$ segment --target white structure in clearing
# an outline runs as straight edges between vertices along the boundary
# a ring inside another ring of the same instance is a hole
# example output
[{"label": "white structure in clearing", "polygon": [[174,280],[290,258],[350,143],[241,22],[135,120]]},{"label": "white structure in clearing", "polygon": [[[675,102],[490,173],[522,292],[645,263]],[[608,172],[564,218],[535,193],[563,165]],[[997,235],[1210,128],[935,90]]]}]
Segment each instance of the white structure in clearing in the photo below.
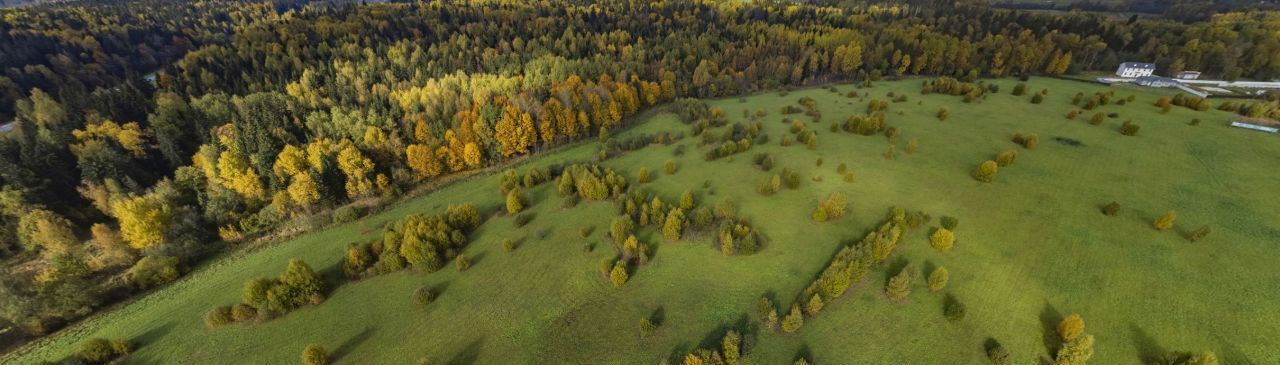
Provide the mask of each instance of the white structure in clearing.
[{"label": "white structure in clearing", "polygon": [[1155,70],[1155,65],[1151,63],[1129,62],[1125,62],[1120,64],[1115,73],[1118,76],[1125,78],[1135,78],[1145,76],[1149,76],[1153,74]]},{"label": "white structure in clearing", "polygon": [[1182,80],[1194,80],[1199,78],[1202,72],[1196,71],[1183,71],[1176,74],[1175,78]]}]

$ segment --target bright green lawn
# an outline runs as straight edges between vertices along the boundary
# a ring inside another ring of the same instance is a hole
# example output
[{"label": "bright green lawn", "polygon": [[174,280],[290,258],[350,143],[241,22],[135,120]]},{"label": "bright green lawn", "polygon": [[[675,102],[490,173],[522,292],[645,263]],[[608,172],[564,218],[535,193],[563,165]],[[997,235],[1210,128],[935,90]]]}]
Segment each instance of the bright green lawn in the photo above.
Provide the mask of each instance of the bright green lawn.
[{"label": "bright green lawn", "polygon": [[[944,256],[929,247],[923,229],[907,234],[890,262],[946,266],[952,274],[947,291],[967,305],[969,316],[956,324],[942,318],[942,294],[929,294],[921,279],[905,303],[891,304],[880,294],[887,272],[883,266],[843,297],[809,319],[796,336],[749,329],[750,361],[757,364],[789,364],[799,353],[818,364],[984,364],[983,341],[1000,340],[1021,364],[1047,355],[1044,334],[1048,324],[1069,313],[1080,313],[1097,339],[1095,364],[1137,364],[1141,357],[1173,350],[1212,350],[1227,364],[1280,364],[1280,270],[1273,264],[1280,240],[1280,137],[1225,126],[1226,112],[1196,112],[1178,107],[1165,116],[1151,105],[1158,95],[1141,89],[1115,88],[1120,96],[1137,95],[1137,103],[1099,109],[1122,114],[1100,126],[1087,125],[1088,113],[1071,122],[1064,118],[1076,91],[1091,93],[1104,87],[1055,79],[1032,79],[1031,88],[1052,90],[1041,106],[1010,95],[1016,80],[998,80],[1002,91],[977,104],[963,104],[958,96],[919,95],[919,80],[880,83],[870,91],[878,98],[891,91],[910,95],[910,101],[891,105],[888,124],[904,131],[898,143],[897,160],[884,159],[885,138],[832,133],[826,129],[833,122],[863,111],[867,100],[849,99],[822,89],[712,101],[739,122],[743,108],[764,108],[770,143],[721,161],[704,162],[693,137],[681,141],[689,152],[674,158],[674,146],[655,145],[605,163],[633,177],[640,166],[658,172],[666,159],[677,159],[681,171],[642,186],[673,199],[692,188],[702,205],[732,196],[768,240],[756,256],[722,256],[704,237],[659,245],[650,265],[641,268],[621,290],[610,287],[596,272],[597,262],[613,253],[604,242],[607,223],[616,214],[611,203],[583,203],[563,210],[551,183],[529,191],[536,219],[515,230],[510,216],[491,219],[473,236],[467,251],[475,266],[461,274],[450,268],[428,276],[404,272],[339,286],[324,303],[254,327],[231,326],[209,331],[201,319],[214,306],[237,302],[242,284],[253,277],[280,273],[291,256],[334,271],[346,243],[375,237],[379,230],[360,233],[360,224],[344,224],[224,261],[136,302],[0,361],[19,364],[68,354],[86,337],[132,338],[142,345],[128,362],[138,364],[295,364],[303,347],[312,342],[337,350],[338,364],[400,364],[428,358],[433,364],[653,364],[696,347],[716,342],[728,326],[756,327],[746,315],[766,292],[784,301],[784,307],[828,262],[841,241],[856,239],[877,224],[891,205],[960,218],[956,248]],[[483,177],[443,188],[361,222],[364,228],[417,212],[439,212],[447,203],[474,202],[490,213],[500,208],[495,176]],[[820,143],[816,151],[778,144],[789,127],[779,122],[781,107],[805,95],[818,99],[824,121],[815,125]],[[845,218],[818,224],[808,218],[818,199],[838,190],[850,195],[851,211]],[[977,164],[1004,149],[1019,148],[1018,161],[984,185],[968,176]],[[784,167],[799,171],[806,179],[799,190],[785,190],[768,198],[754,192],[758,183]],[[689,130],[671,115],[662,113],[620,135]],[[594,142],[554,152],[531,162],[537,164],[584,160],[595,154]],[[655,312],[663,312],[663,324],[651,338],[638,339],[638,320]],[[1179,211],[1176,233],[1152,230],[1150,222],[1169,208]],[[440,299],[425,308],[416,307],[410,293],[423,284],[437,289]],[[751,154],[768,151],[778,159],[775,170],[766,174],[751,166]],[[1008,140],[1014,132],[1038,133],[1039,148],[1025,151]],[[1205,241],[1189,243],[1180,234],[1205,224],[1214,229]],[[1121,121],[1131,118],[1143,128],[1136,138],[1116,132]],[[1124,207],[1117,218],[1099,213],[1100,205],[1117,200]],[[846,162],[857,180],[848,184],[834,170]],[[501,239],[514,238],[521,244],[513,254],[502,250]],[[1071,148],[1052,139],[1069,136],[1085,144]],[[920,151],[904,154],[906,140],[919,139]],[[595,226],[595,232],[585,240],[578,237],[579,227]],[[952,115],[943,123],[933,117],[941,105]],[[662,240],[649,230],[641,238],[652,243]],[[1196,127],[1186,123],[1195,116],[1205,121]],[[597,248],[588,254],[582,247],[591,241]]]}]

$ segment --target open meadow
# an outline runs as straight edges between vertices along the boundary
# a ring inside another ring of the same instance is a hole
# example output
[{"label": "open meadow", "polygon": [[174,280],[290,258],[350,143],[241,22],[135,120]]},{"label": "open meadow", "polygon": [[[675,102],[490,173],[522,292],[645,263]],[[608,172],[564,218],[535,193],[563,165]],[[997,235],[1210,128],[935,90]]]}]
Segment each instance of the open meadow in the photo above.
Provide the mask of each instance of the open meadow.
[{"label": "open meadow", "polygon": [[[1280,238],[1279,137],[1226,126],[1230,112],[1172,107],[1166,114],[1153,104],[1169,91],[1097,85],[1049,78],[1031,78],[1025,96],[1011,96],[1018,79],[984,80],[1000,90],[966,104],[959,95],[921,94],[922,79],[877,82],[870,88],[842,85],[706,101],[723,112],[730,125],[709,132],[718,137],[734,124],[760,121],[767,140],[738,153],[708,161],[705,154],[721,144],[703,145],[678,115],[658,108],[612,136],[617,140],[666,132],[684,134],[671,144],[654,143],[598,163],[625,175],[630,186],[673,203],[688,190],[699,206],[712,207],[728,198],[761,237],[756,254],[723,255],[714,230],[690,231],[677,241],[664,239],[661,225],[635,230],[639,241],[648,245],[647,263],[629,268],[629,280],[617,288],[597,268],[616,254],[609,230],[620,209],[610,199],[565,205],[554,180],[525,189],[527,225],[506,212],[498,174],[474,177],[404,201],[374,215],[241,254],[218,258],[193,274],[136,301],[0,358],[4,364],[29,364],[71,355],[82,340],[95,337],[131,339],[138,347],[125,364],[294,364],[305,345],[316,343],[330,349],[337,364],[656,364],[666,359],[678,364],[693,349],[718,347],[727,330],[740,332],[747,363],[785,365],[802,356],[815,364],[986,364],[986,347],[997,341],[1019,365],[1050,357],[1060,344],[1054,328],[1068,314],[1080,314],[1095,342],[1094,364],[1135,364],[1178,351],[1213,351],[1224,364],[1280,364],[1279,270],[1274,263]],[[470,269],[457,271],[452,263],[431,274],[407,270],[348,282],[340,268],[348,244],[382,238],[382,226],[414,213],[440,214],[449,204],[474,203],[486,220],[466,238]],[[799,296],[840,250],[878,228],[893,206],[926,213],[932,218],[918,228],[905,231],[892,255],[791,333],[768,329],[754,308],[763,296],[772,299],[780,313],[810,300]],[[205,327],[204,316],[213,307],[238,303],[246,280],[280,274],[290,258],[299,258],[326,276],[327,299],[261,323]],[[895,140],[832,129],[850,116],[865,114],[871,100],[891,101],[890,93],[906,100],[888,103],[884,125],[899,130]],[[598,143],[593,139],[535,155],[512,168],[522,174],[532,167],[596,162]],[[1071,103],[1074,95],[1109,91],[1134,101],[1083,110]],[[975,167],[1009,149],[1017,156],[987,184],[972,177]],[[820,201],[838,192],[848,198],[847,213],[820,223],[812,217]],[[929,236],[945,217],[955,218],[954,247],[945,254],[931,246]],[[885,285],[903,269],[914,273],[910,294],[900,301],[886,298]],[[783,168],[799,176],[797,188],[784,187],[767,196],[758,190]],[[804,96],[813,99],[821,118],[781,112]],[[932,293],[924,281],[936,266],[951,273],[945,289]],[[813,149],[797,141],[788,117],[817,133]],[[1172,230],[1155,230],[1152,222],[1171,209],[1178,213]],[[436,297],[428,306],[414,303],[414,291],[427,286]],[[1038,135],[1039,144],[1029,149],[1012,141],[1016,133]],[[943,316],[949,301],[964,304],[962,319]],[[773,167],[766,172],[753,161],[758,153],[770,155]],[[1141,127],[1133,137],[1119,132],[1127,119]],[[1095,112],[1118,114],[1092,126],[1088,121]],[[1212,232],[1194,243],[1187,238],[1204,225]],[[649,317],[656,327],[642,337],[639,323]],[[651,171],[652,182],[636,181],[641,168]],[[1102,213],[1111,201],[1121,207],[1113,217]],[[1040,90],[1048,90],[1038,105],[1028,100]],[[672,175],[663,170],[668,159],[677,167]]]}]

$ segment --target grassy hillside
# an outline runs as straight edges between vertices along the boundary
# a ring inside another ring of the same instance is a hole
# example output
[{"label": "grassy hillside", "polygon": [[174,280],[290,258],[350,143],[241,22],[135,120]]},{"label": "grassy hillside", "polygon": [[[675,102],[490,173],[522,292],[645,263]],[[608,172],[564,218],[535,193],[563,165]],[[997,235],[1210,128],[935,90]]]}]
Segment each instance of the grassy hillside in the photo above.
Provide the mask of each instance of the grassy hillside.
[{"label": "grassy hillside", "polygon": [[[758,254],[724,257],[705,235],[666,243],[658,231],[644,230],[640,240],[657,244],[653,259],[620,288],[614,288],[596,272],[599,261],[612,255],[605,233],[617,210],[608,202],[586,202],[564,209],[552,182],[528,191],[535,219],[518,229],[506,215],[487,220],[464,251],[475,263],[467,272],[446,269],[433,274],[397,273],[341,285],[325,301],[262,324],[206,329],[201,318],[213,306],[236,303],[246,279],[277,275],[294,256],[335,277],[346,244],[379,237],[381,225],[413,213],[442,211],[447,204],[474,202],[487,214],[502,209],[496,176],[479,177],[406,202],[364,220],[316,232],[213,265],[150,296],[4,358],[0,362],[21,364],[68,355],[84,338],[131,338],[141,346],[127,364],[294,363],[305,345],[316,342],[336,351],[337,364],[430,362],[434,364],[544,363],[651,364],[700,346],[714,345],[729,326],[746,330],[750,363],[781,364],[803,355],[818,364],[867,363],[984,364],[983,343],[991,338],[1003,344],[1020,364],[1048,355],[1046,335],[1062,316],[1078,312],[1097,341],[1093,364],[1126,364],[1169,351],[1213,351],[1227,364],[1278,363],[1274,339],[1280,337],[1280,291],[1271,289],[1280,278],[1271,256],[1280,237],[1280,200],[1273,187],[1280,173],[1273,165],[1280,148],[1277,136],[1226,127],[1226,112],[1197,112],[1177,107],[1163,115],[1152,103],[1161,95],[1138,89],[1116,88],[1118,96],[1136,95],[1136,102],[1097,109],[1120,114],[1095,127],[1086,122],[1091,112],[1067,121],[1072,95],[1108,89],[1084,83],[1039,78],[1029,81],[1030,90],[1050,90],[1042,105],[1010,95],[1016,80],[995,80],[1001,91],[971,105],[949,95],[920,95],[920,80],[879,83],[869,90],[838,84],[839,94],[821,88],[712,101],[734,122],[744,120],[742,111],[762,109],[769,143],[708,163],[693,136],[672,145],[652,145],[603,163],[633,178],[642,166],[655,172],[656,181],[638,186],[672,199],[691,189],[701,205],[731,197],[767,240]],[[927,212],[934,217],[958,217],[956,248],[944,255],[930,247],[924,229],[906,235],[886,267],[879,267],[791,336],[762,330],[751,311],[762,295],[774,296],[785,309],[820,271],[843,242],[859,239],[878,224],[892,205]],[[946,266],[952,275],[946,291],[968,307],[967,317],[954,323],[942,317],[944,294],[930,294],[920,278],[904,303],[890,303],[882,293],[887,277],[908,262],[915,267]],[[890,104],[887,124],[901,129],[894,160],[885,157],[887,138],[828,131],[828,126],[865,111],[867,101],[892,93],[909,95],[908,101]],[[824,118],[811,126],[818,135],[817,149],[778,145],[788,130],[780,110],[805,95],[814,98]],[[990,183],[976,182],[969,174],[979,163],[1006,149],[1018,149],[1019,157]],[[819,224],[809,217],[820,199],[837,190],[850,197],[849,215]],[[554,151],[518,167],[590,160],[597,148],[590,143]],[[801,173],[801,187],[764,197],[755,188],[783,167]],[[660,113],[617,136],[690,129],[671,114]],[[1171,208],[1179,213],[1174,231],[1155,231],[1150,222]],[[663,319],[652,337],[638,337],[638,320],[656,314]],[[420,286],[434,287],[439,299],[424,308],[410,300]],[[1039,134],[1040,146],[1028,151],[1009,140],[1015,132]],[[778,160],[772,172],[752,167],[751,155],[764,152]],[[1213,228],[1207,239],[1191,244],[1182,235],[1204,224]],[[1142,126],[1136,138],[1119,134],[1118,125],[1129,118]],[[1100,206],[1115,200],[1124,208],[1116,218],[1101,214]],[[680,165],[674,176],[660,173],[668,158]],[[842,162],[856,176],[850,184],[836,170]],[[514,252],[503,251],[504,237],[520,244]],[[918,139],[919,151],[906,154],[905,143]],[[934,117],[941,106],[951,111],[946,122]],[[1056,142],[1054,136],[1079,140],[1078,146]],[[863,99],[842,96],[849,91],[872,95]],[[595,227],[586,239],[579,236],[582,227]]]}]

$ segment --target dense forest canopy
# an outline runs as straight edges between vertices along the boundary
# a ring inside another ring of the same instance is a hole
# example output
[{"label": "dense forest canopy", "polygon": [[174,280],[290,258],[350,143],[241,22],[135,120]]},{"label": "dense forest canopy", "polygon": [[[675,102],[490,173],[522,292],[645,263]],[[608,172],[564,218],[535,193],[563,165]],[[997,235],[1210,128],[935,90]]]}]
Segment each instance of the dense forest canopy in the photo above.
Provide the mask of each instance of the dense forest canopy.
[{"label": "dense forest canopy", "polygon": [[[646,108],[684,96],[717,97],[795,85],[927,75],[972,78],[1110,70],[1123,60],[1153,61],[1164,72],[1195,70],[1226,78],[1272,79],[1280,76],[1280,14],[1260,11],[1227,13],[1193,24],[1157,19],[1121,19],[1085,13],[1042,14],[989,8],[986,4],[866,3],[823,5],[775,1],[440,2],[356,5],[215,0],[198,2],[112,0],[38,5],[0,10],[0,117],[14,120],[13,130],[0,139],[0,251],[12,273],[0,282],[0,319],[37,337],[108,302],[173,279],[177,273],[228,243],[244,242],[311,215],[348,204],[394,197],[418,184],[500,163],[513,157],[609,130]],[[1239,109],[1243,114],[1277,117],[1275,102],[1257,101]]]}]

